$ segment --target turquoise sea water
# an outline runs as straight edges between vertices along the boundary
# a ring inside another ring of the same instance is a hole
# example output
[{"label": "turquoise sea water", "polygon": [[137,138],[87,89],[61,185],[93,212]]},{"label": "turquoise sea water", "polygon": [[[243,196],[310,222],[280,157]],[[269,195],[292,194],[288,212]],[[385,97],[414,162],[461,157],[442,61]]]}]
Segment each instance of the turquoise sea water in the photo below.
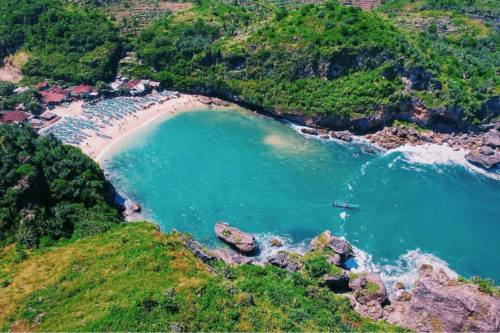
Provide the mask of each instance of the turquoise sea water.
[{"label": "turquoise sea water", "polygon": [[[272,120],[260,119],[242,111],[206,111],[183,114],[151,127],[147,131],[128,139],[127,144],[113,153],[103,164],[120,193],[143,206],[147,219],[155,221],[167,232],[174,228],[192,233],[197,239],[212,246],[221,246],[215,237],[213,229],[215,222],[224,221],[256,235],[262,250],[259,260],[263,261],[273,250],[269,249],[269,242],[276,237],[282,238],[286,248],[295,251],[305,251],[311,238],[328,229],[335,235],[344,237],[355,246],[358,259],[350,264],[359,269],[379,272],[388,286],[397,280],[405,282],[411,287],[421,263],[429,263],[466,277],[477,275],[494,278],[500,283],[500,216],[499,212],[500,182],[470,168],[463,162],[462,153],[453,153],[442,148],[421,148],[389,152],[377,151],[373,154],[365,154],[367,145],[360,142],[351,144],[307,138],[297,133],[292,126]],[[343,200],[360,206],[358,212],[331,207],[333,200]]]}]

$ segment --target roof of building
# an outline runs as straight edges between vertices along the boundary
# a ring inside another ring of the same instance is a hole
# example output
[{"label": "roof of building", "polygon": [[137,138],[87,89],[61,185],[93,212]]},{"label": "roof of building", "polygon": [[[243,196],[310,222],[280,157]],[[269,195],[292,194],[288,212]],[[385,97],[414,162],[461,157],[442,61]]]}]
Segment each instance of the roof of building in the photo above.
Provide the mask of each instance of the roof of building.
[{"label": "roof of building", "polygon": [[110,83],[110,85],[113,90],[117,90],[122,84],[122,82],[115,82],[117,81]]},{"label": "roof of building", "polygon": [[156,87],[160,86],[160,82],[152,81],[150,81],[149,85],[152,87]]},{"label": "roof of building", "polygon": [[135,86],[130,90],[135,91],[136,91],[140,93],[144,92],[146,89],[144,85],[144,84],[141,83]]},{"label": "roof of building", "polygon": [[29,120],[29,122],[30,124],[38,126],[40,126],[44,123],[41,120],[37,119],[33,119],[35,118]]},{"label": "roof of building", "polygon": [[8,114],[3,116],[3,120],[7,123],[16,122],[22,122],[26,120],[30,117],[30,114],[21,111],[15,110],[17,111],[12,111],[12,112]]},{"label": "roof of building", "polygon": [[152,81],[148,79],[144,79],[140,81],[142,82],[140,83],[144,84],[148,84]]},{"label": "roof of building", "polygon": [[8,114],[12,112],[12,110],[0,110],[0,117],[4,115]]},{"label": "roof of building", "polygon": [[56,93],[64,95],[65,96],[69,96],[71,92],[71,90],[67,89],[63,90],[60,90]]},{"label": "roof of building", "polygon": [[20,87],[15,89],[12,91],[16,94],[22,93],[30,89],[29,87]]},{"label": "roof of building", "polygon": [[50,120],[56,117],[57,115],[49,111],[46,111],[40,115],[39,118],[46,120]]},{"label": "roof of building", "polygon": [[89,93],[87,92],[91,91],[92,87],[87,85],[80,85],[75,88],[74,88],[72,92],[78,94],[85,93]]},{"label": "roof of building", "polygon": [[48,83],[46,82],[40,82],[38,85],[38,87],[47,87],[48,85]]},{"label": "roof of building", "polygon": [[132,80],[128,82],[124,82],[121,86],[125,86],[131,89],[140,84],[141,84],[141,80]]},{"label": "roof of building", "polygon": [[60,102],[66,98],[66,96],[62,94],[56,93],[49,93],[44,96],[44,101],[45,103],[56,102]]},{"label": "roof of building", "polygon": [[52,93],[57,92],[61,90],[61,87],[57,86],[53,86],[55,87],[51,87],[48,91],[50,93]]}]

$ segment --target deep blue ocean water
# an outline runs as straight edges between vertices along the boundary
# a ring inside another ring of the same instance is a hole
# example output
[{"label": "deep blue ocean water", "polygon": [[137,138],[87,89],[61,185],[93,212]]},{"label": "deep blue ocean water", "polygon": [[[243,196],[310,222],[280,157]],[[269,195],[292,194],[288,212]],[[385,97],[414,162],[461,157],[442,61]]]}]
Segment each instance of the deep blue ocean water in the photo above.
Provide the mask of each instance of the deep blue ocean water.
[{"label": "deep blue ocean water", "polygon": [[[376,150],[374,155],[363,152],[370,146],[362,142],[348,144],[303,137],[293,126],[273,120],[260,119],[242,111],[213,111],[207,110],[183,114],[164,122],[153,125],[147,130],[128,139],[127,143],[110,155],[103,165],[120,193],[143,206],[146,219],[156,221],[165,232],[174,228],[192,233],[197,239],[212,246],[222,246],[215,238],[213,228],[216,221],[223,221],[256,235],[262,251],[259,260],[263,261],[272,251],[268,245],[274,237],[282,238],[285,248],[294,251],[305,251],[311,238],[326,230],[346,238],[355,246],[358,257],[352,264],[359,269],[378,272],[389,286],[398,279],[411,287],[421,262],[444,268],[451,275],[492,277],[500,283],[500,216],[499,212],[500,182],[468,166],[463,160],[463,155],[441,147],[407,148],[391,152]],[[342,200],[359,205],[359,211],[350,211],[330,206],[333,200]]]}]

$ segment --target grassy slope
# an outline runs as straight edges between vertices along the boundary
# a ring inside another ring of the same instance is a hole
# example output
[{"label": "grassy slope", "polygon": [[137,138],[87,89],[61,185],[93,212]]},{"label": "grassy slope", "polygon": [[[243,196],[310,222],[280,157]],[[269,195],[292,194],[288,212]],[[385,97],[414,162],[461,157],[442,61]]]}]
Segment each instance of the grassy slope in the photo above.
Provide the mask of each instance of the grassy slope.
[{"label": "grassy slope", "polygon": [[15,263],[15,248],[5,248],[0,263],[0,280],[3,286],[0,290],[1,309],[0,314],[1,331],[5,331],[18,320],[17,328],[22,329],[31,326],[38,315],[44,314],[34,331],[170,331],[173,324],[178,323],[188,331],[392,331],[400,329],[385,323],[374,323],[349,309],[349,300],[314,285],[307,277],[297,273],[293,275],[273,267],[243,266],[236,268],[216,266],[214,270],[220,275],[211,274],[208,266],[203,264],[182,246],[177,235],[159,233],[152,223],[131,223],[119,225],[104,234],[83,239],[77,242],[60,243],[55,247],[40,249],[30,253],[28,259],[20,263]]}]

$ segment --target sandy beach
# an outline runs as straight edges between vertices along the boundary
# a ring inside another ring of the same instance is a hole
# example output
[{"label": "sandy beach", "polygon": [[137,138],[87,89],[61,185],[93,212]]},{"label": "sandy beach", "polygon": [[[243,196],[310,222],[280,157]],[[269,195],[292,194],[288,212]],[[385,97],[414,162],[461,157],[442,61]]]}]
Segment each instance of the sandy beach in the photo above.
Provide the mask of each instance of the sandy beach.
[{"label": "sandy beach", "polygon": [[[157,103],[147,109],[136,112],[118,120],[114,119],[110,122],[114,125],[111,127],[105,127],[99,132],[112,138],[110,139],[105,138],[95,135],[93,135],[81,143],[79,146],[84,153],[95,160],[96,162],[101,163],[105,158],[107,154],[116,143],[120,141],[126,140],[129,135],[146,126],[154,121],[163,120],[179,115],[179,114],[208,107],[202,103],[197,95],[182,94],[181,96],[166,101],[162,104]],[[71,103],[70,108],[57,107],[53,112],[61,116],[78,116],[82,109],[82,102]]]}]

